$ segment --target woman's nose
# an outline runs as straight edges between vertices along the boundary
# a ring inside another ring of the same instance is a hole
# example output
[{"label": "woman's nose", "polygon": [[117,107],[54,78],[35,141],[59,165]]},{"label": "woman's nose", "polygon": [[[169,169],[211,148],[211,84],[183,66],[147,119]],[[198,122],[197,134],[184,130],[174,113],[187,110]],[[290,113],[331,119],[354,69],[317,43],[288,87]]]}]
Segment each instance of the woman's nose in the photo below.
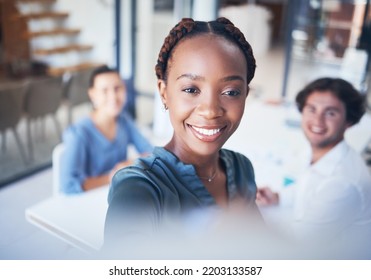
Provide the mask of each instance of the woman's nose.
[{"label": "woman's nose", "polygon": [[109,98],[117,99],[122,97],[123,96],[123,92],[121,91],[119,91],[115,89],[112,89],[108,91],[108,94]]},{"label": "woman's nose", "polygon": [[200,99],[200,103],[198,107],[198,113],[202,116],[207,119],[211,119],[216,118],[222,116],[224,112],[219,96],[218,96],[214,94],[206,94]]}]

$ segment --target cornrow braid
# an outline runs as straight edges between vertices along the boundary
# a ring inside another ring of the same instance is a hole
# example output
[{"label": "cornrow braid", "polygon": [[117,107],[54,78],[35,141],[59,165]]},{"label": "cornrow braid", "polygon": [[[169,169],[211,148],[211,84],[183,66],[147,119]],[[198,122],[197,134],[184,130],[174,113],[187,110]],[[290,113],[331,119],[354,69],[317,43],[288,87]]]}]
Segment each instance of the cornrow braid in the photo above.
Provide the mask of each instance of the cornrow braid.
[{"label": "cornrow braid", "polygon": [[155,69],[157,78],[160,79],[166,80],[167,64],[173,49],[177,44],[187,33],[191,32],[195,25],[196,24],[194,20],[190,18],[183,18],[180,22],[176,24],[174,28],[170,31],[168,36],[165,39],[160,51]]},{"label": "cornrow braid", "polygon": [[247,64],[247,83],[249,84],[253,78],[255,73],[256,64],[252,49],[250,45],[246,40],[242,32],[230,21],[226,18],[222,17],[214,21],[205,22],[201,21],[195,21],[190,18],[184,18],[178,23],[173,28],[165,39],[160,51],[155,69],[156,75],[158,79],[167,80],[168,64],[174,49],[180,41],[189,38],[205,33],[211,33],[222,37],[238,45],[243,52],[245,56]]},{"label": "cornrow braid", "polygon": [[256,62],[253,53],[251,45],[248,43],[243,33],[230,21],[226,18],[222,17],[215,20],[225,25],[225,27],[226,31],[230,32],[230,33],[236,41],[243,52],[245,56],[247,63],[248,72],[247,75],[247,80],[248,84],[250,83],[254,76],[256,67]]}]

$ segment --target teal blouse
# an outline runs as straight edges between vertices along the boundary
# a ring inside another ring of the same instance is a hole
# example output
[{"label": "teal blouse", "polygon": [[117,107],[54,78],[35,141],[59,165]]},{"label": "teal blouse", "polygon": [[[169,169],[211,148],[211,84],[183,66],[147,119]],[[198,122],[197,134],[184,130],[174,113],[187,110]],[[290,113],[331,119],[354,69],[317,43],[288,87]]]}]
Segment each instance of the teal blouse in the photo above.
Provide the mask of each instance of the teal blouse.
[{"label": "teal blouse", "polygon": [[[108,197],[109,206],[106,217],[105,230],[105,244],[110,243],[113,247],[117,240],[122,239],[126,236],[140,234],[144,231],[150,232],[155,230],[169,217],[182,217],[194,210],[218,208],[214,199],[200,180],[193,165],[183,163],[172,153],[161,147],[155,147],[153,153],[147,157],[138,159],[133,166],[127,167],[117,172],[113,178]],[[237,198],[241,198],[255,211],[260,214],[255,202],[256,194],[256,186],[253,167],[249,159],[241,154],[225,149],[220,149],[220,156],[226,171],[228,200],[232,201]]]}]

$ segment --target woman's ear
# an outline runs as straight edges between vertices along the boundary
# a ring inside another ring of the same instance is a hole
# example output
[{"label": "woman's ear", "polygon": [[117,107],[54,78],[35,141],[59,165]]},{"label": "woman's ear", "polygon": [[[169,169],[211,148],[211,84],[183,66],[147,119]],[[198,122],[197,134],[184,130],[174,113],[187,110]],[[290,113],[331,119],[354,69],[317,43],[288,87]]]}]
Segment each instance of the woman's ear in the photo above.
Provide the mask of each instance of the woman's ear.
[{"label": "woman's ear", "polygon": [[167,103],[167,97],[166,84],[164,80],[159,79],[157,82],[157,84],[160,95],[162,103],[165,104]]}]

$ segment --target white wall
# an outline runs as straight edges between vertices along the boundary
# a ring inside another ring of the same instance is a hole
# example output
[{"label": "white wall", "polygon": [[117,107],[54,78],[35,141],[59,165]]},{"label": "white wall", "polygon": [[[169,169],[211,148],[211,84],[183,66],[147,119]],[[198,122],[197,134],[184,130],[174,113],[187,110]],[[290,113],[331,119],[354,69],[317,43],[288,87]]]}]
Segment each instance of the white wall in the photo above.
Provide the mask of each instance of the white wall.
[{"label": "white wall", "polygon": [[154,77],[154,72],[149,69],[154,68],[155,62],[153,55],[154,53],[154,49],[152,37],[153,31],[153,0],[137,0],[137,20],[136,41],[136,71],[135,75],[136,79],[136,86],[139,91],[150,92],[154,92],[155,81]]},{"label": "white wall", "polygon": [[215,12],[217,7],[217,1],[215,0],[194,0],[193,7],[193,18],[196,20],[203,21],[207,21],[214,20],[216,15],[215,16]]},{"label": "white wall", "polygon": [[150,93],[156,92],[157,86],[157,79],[155,73],[155,67],[160,49],[164,41],[170,30],[176,23],[172,12],[164,11],[166,12],[154,12],[153,7],[153,0],[139,0],[137,3],[137,31],[136,68],[136,86],[139,91]]}]

